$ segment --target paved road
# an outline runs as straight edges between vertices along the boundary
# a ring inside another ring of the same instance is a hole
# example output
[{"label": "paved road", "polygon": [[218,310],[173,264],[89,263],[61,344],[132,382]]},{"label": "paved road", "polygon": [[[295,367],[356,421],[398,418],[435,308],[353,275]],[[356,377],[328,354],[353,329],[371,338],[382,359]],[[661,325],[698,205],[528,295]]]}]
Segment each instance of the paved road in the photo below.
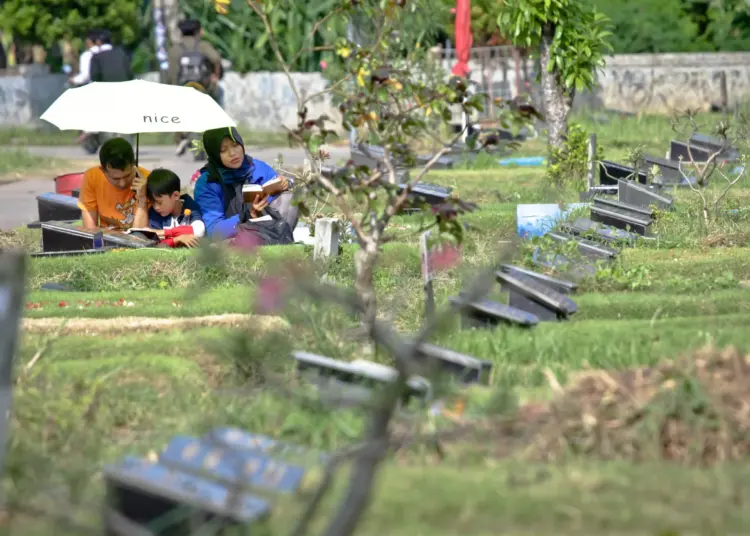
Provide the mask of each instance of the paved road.
[{"label": "paved road", "polygon": [[[22,180],[12,183],[0,184],[0,230],[6,230],[18,227],[37,220],[36,196],[54,190],[54,183],[50,178],[42,180]],[[147,168],[166,167],[176,172],[185,183],[203,163],[193,161],[190,155],[179,158],[174,155],[174,148],[169,146],[142,147],[140,151],[140,164]],[[286,148],[258,148],[248,147],[249,154],[272,165],[280,153],[283,157],[284,165],[290,167],[302,166],[304,155],[301,150]],[[54,157],[78,161],[90,159],[94,162],[96,158],[86,155],[80,147],[27,147],[28,151],[41,157]],[[330,147],[332,162],[348,158],[349,148]],[[71,168],[71,172],[80,171]]]}]

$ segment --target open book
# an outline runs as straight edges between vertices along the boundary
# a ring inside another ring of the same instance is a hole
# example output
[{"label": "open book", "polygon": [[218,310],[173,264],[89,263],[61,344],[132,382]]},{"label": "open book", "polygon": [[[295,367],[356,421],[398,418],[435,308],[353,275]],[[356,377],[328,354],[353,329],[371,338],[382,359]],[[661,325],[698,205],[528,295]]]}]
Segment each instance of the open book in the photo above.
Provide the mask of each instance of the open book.
[{"label": "open book", "polygon": [[281,178],[277,177],[262,185],[252,184],[245,184],[242,189],[243,198],[246,203],[253,203],[258,196],[265,194],[269,196],[277,195],[283,191],[282,182]]},{"label": "open book", "polygon": [[125,234],[139,233],[143,234],[147,238],[153,240],[158,240],[159,238],[158,234],[153,230],[149,228],[131,228],[124,231]]}]

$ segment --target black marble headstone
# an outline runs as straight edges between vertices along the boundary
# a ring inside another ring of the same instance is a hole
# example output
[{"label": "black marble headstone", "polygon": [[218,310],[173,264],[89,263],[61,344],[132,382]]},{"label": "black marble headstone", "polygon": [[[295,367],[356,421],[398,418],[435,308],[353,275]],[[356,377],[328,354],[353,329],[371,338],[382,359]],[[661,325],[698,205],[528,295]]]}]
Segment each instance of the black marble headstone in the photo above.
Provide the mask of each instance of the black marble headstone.
[{"label": "black marble headstone", "polygon": [[637,178],[638,182],[645,184],[647,183],[647,175],[646,171],[642,170],[637,171],[633,168],[625,165],[610,161],[601,161],[599,164],[599,183],[604,186],[617,186],[618,180],[627,179],[634,180]]},{"label": "black marble headstone", "polygon": [[419,346],[415,357],[417,361],[423,361],[429,365],[433,364],[441,371],[451,375],[458,381],[462,383],[488,383],[493,365],[492,361],[482,360],[448,349],[426,343],[424,343]]},{"label": "black marble headstone", "polygon": [[614,206],[602,203],[598,204],[595,203],[591,208],[591,220],[615,227],[622,230],[631,231],[641,235],[646,235],[649,231],[649,227],[653,222],[652,217],[643,213],[644,209],[639,207],[625,206]]},{"label": "black marble headstone", "polygon": [[612,261],[619,253],[619,251],[594,241],[579,237],[570,234],[559,232],[550,232],[545,235],[557,243],[562,244],[575,243],[577,249],[580,255],[594,261]]},{"label": "black marble headstone", "polygon": [[74,197],[50,192],[37,196],[38,214],[40,222],[55,221],[72,221],[81,219],[81,211],[78,205],[78,200]]},{"label": "black marble headstone", "polygon": [[669,160],[677,162],[681,160],[684,165],[688,165],[692,162],[701,163],[707,162],[711,157],[713,152],[702,146],[692,143],[687,144],[673,139],[670,143]]},{"label": "black marble headstone", "polygon": [[[682,182],[683,178],[682,172],[680,170],[681,165],[679,161],[675,161],[650,155],[643,156],[644,167],[649,168],[656,166],[659,170],[663,184],[678,184]],[[687,171],[688,165],[684,163],[682,165],[683,170]]]},{"label": "black marble headstone", "polygon": [[577,312],[577,305],[570,298],[543,284],[532,278],[518,274],[511,274],[500,271],[496,273],[496,278],[503,288],[509,292],[510,296],[509,305],[533,314],[543,321],[562,320]]},{"label": "black marble headstone", "polygon": [[[437,205],[445,202],[450,196],[452,188],[443,186],[420,182],[413,186],[410,193],[410,197],[415,200],[419,200],[427,203],[431,205]],[[399,184],[399,192],[403,191],[407,184]]]},{"label": "black marble headstone", "polygon": [[577,290],[578,286],[576,283],[562,279],[553,277],[535,272],[535,271],[512,265],[504,264],[499,267],[504,272],[513,275],[518,274],[532,278],[547,286],[556,290],[562,294],[569,294],[573,293]]},{"label": "black marble headstone", "polygon": [[41,224],[42,230],[42,243],[44,252],[68,252],[72,251],[98,249],[103,247],[132,248],[143,248],[155,245],[155,241],[128,234],[122,232],[102,229],[92,230],[83,229],[82,227],[62,222],[44,222]]},{"label": "black marble headstone", "polygon": [[581,236],[590,237],[606,243],[616,243],[620,242],[631,243],[637,240],[638,236],[636,233],[613,227],[585,218],[578,218],[570,224],[565,224],[561,226],[561,230],[577,236]]},{"label": "black marble headstone", "polygon": [[666,194],[661,193],[655,188],[638,184],[631,181],[619,181],[618,198],[619,201],[633,206],[650,207],[654,206],[663,210],[668,210],[673,208],[673,198]]},{"label": "black marble headstone", "polygon": [[723,139],[706,135],[699,133],[694,133],[689,140],[691,147],[695,145],[704,148],[709,151],[714,152],[720,152],[720,160],[733,161],[739,160],[741,156],[739,151],[735,147],[731,146],[727,147],[728,141]]},{"label": "black marble headstone", "polygon": [[[466,327],[495,327],[501,324],[523,327],[532,327],[538,324],[540,319],[535,315],[511,306],[485,299],[480,299],[467,304],[462,317],[462,321]],[[463,305],[463,297],[452,297],[448,300],[455,305]]]}]

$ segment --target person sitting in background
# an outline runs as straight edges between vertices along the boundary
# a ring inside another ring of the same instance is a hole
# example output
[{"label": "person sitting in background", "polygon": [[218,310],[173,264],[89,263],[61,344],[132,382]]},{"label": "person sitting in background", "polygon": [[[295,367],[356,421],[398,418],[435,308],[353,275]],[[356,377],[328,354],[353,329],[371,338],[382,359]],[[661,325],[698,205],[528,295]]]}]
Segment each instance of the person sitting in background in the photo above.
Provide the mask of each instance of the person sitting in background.
[{"label": "person sitting in background", "polygon": [[149,227],[157,232],[162,244],[171,247],[183,246],[191,248],[197,246],[199,239],[205,235],[205,226],[202,220],[199,207],[189,195],[180,195],[181,186],[179,177],[170,170],[161,168],[153,170],[147,183],[147,196],[151,206],[149,213]]},{"label": "person sitting in background", "polygon": [[143,228],[148,227],[148,202],[146,194],[146,180],[151,172],[135,165],[135,156],[132,145],[124,138],[111,138],[101,146],[99,154],[100,165],[89,169],[84,173],[78,205],[82,212],[83,227],[89,229],[104,227],[110,227],[118,229]]},{"label": "person sitting in background", "polygon": [[[206,131],[203,135],[203,146],[208,158],[208,163],[202,170],[195,187],[195,199],[201,211],[208,235],[221,240],[235,237],[237,233],[236,227],[245,209],[241,186],[248,184],[262,185],[276,178],[277,174],[271,166],[246,154],[244,144],[236,128],[221,128]],[[266,207],[270,206],[285,220],[293,232],[298,222],[298,208],[292,204],[292,194],[289,190],[289,181],[281,176],[284,192],[275,196],[259,195],[250,211],[250,217],[257,218]]]}]

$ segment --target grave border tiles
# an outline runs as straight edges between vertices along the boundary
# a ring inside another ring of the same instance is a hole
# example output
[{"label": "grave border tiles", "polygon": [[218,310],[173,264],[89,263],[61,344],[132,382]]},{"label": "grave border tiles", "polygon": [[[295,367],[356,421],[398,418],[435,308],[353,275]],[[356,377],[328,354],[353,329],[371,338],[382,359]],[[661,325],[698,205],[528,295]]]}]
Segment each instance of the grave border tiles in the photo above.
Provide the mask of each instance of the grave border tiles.
[{"label": "grave border tiles", "polygon": [[499,270],[495,275],[503,290],[509,292],[510,298],[509,305],[533,314],[541,320],[558,320],[565,319],[577,312],[577,304],[564,294],[560,293],[530,277],[517,274],[512,275]]},{"label": "grave border tiles", "polygon": [[618,192],[618,199],[620,202],[635,206],[649,207],[654,206],[662,210],[674,210],[674,201],[673,197],[666,194],[662,194],[649,187],[634,183],[630,181],[620,181]]},{"label": "grave border tiles", "polygon": [[560,227],[563,231],[576,236],[592,235],[598,239],[606,243],[622,243],[633,244],[638,238],[638,234],[614,227],[605,225],[600,222],[596,222],[591,219],[583,218],[578,218],[571,224],[564,224]]},{"label": "grave border tiles", "polygon": [[563,244],[571,242],[575,242],[579,253],[583,256],[594,261],[602,261],[609,262],[615,259],[620,252],[616,249],[608,247],[591,240],[570,234],[553,231],[545,235],[557,243]]},{"label": "grave border tiles", "polygon": [[491,361],[483,360],[449,349],[423,342],[417,349],[416,360],[426,365],[435,364],[443,372],[449,374],[463,384],[476,383],[488,384],[493,365]]}]

